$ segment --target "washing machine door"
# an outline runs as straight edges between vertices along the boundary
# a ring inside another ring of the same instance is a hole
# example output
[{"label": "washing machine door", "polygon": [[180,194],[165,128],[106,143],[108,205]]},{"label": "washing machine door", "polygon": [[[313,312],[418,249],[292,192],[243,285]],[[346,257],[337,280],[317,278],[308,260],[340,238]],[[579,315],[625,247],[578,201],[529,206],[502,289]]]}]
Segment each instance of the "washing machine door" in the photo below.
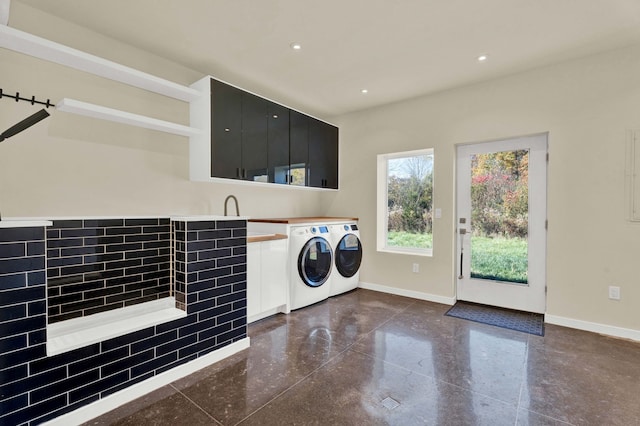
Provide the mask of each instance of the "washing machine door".
[{"label": "washing machine door", "polygon": [[333,255],[331,247],[328,241],[321,237],[313,237],[304,246],[299,254],[298,263],[298,268],[300,276],[304,283],[311,287],[318,287],[325,283],[329,277],[331,270],[333,259]]},{"label": "washing machine door", "polygon": [[346,234],[340,241],[336,248],[335,255],[335,261],[338,272],[344,277],[348,278],[353,276],[358,272],[362,258],[362,247],[359,238],[354,234]]}]

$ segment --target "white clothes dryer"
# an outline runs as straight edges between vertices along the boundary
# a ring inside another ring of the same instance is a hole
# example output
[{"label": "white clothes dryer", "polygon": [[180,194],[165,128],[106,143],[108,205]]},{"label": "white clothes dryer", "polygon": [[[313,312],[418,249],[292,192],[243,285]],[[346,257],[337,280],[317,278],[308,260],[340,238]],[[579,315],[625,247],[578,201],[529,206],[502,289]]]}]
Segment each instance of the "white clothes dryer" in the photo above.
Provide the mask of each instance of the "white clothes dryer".
[{"label": "white clothes dryer", "polygon": [[334,253],[334,263],[336,268],[332,275],[330,296],[334,296],[357,288],[359,283],[359,273],[362,257],[362,248],[358,226],[356,222],[350,222],[348,223],[332,224],[330,227],[331,240]]},{"label": "white clothes dryer", "polygon": [[303,226],[291,226],[289,235],[290,261],[290,309],[295,310],[324,300],[329,297],[331,289],[331,280],[333,261],[333,251],[331,246],[328,225],[305,225]]}]

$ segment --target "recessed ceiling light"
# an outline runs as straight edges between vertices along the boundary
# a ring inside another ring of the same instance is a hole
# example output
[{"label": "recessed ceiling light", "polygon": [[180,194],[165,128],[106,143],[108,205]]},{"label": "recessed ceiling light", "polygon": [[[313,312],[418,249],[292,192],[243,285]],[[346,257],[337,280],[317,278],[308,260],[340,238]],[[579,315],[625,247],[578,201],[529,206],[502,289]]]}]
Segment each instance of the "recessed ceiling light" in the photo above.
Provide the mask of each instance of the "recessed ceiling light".
[{"label": "recessed ceiling light", "polygon": [[293,50],[300,50],[302,46],[300,45],[302,44],[296,43],[291,43],[290,46]]},{"label": "recessed ceiling light", "polygon": [[368,89],[362,89],[361,92],[362,94],[366,94],[368,93]]},{"label": "recessed ceiling light", "polygon": [[477,59],[479,62],[483,62],[487,60],[488,59],[488,55],[484,54],[479,56],[478,55]]}]

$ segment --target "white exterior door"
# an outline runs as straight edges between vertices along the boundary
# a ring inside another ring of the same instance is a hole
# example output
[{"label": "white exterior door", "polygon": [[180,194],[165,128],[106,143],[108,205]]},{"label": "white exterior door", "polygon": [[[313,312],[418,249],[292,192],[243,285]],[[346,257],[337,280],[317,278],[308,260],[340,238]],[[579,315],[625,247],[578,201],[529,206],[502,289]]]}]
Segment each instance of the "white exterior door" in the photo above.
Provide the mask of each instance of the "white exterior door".
[{"label": "white exterior door", "polygon": [[457,283],[457,299],[530,312],[544,313],[546,306],[546,228],[547,172],[547,133],[498,141],[457,146],[457,263],[456,267]]}]

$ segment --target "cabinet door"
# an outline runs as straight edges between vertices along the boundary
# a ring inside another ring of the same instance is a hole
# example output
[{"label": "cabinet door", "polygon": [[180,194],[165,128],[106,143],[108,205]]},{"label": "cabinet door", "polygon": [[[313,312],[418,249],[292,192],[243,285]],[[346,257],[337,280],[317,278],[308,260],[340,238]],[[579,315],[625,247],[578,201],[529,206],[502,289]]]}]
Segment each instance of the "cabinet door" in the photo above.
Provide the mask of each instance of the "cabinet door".
[{"label": "cabinet door", "polygon": [[268,112],[268,160],[269,182],[284,184],[288,184],[289,156],[289,109],[269,101]]},{"label": "cabinet door", "polygon": [[242,109],[242,91],[236,88],[212,79],[211,84],[211,177],[239,178],[241,163],[242,119],[241,115]]},{"label": "cabinet door", "polygon": [[268,123],[267,119],[269,101],[246,92],[243,92],[242,97],[242,178],[251,181],[268,181],[267,172],[268,141],[267,136]]},{"label": "cabinet door", "polygon": [[261,313],[261,301],[262,297],[261,290],[261,243],[249,243],[247,246],[247,317],[250,318],[260,313]]},{"label": "cabinet door", "polygon": [[314,187],[338,189],[338,128],[329,124],[313,118],[309,118],[309,185]]},{"label": "cabinet door", "polygon": [[262,242],[261,254],[262,282],[261,291],[262,299],[261,308],[262,312],[281,306],[286,304],[286,290],[287,282],[286,278],[287,252],[288,240],[274,240]]},{"label": "cabinet door", "polygon": [[289,182],[292,185],[306,186],[308,182],[309,145],[309,117],[297,111],[290,110],[290,159]]}]

